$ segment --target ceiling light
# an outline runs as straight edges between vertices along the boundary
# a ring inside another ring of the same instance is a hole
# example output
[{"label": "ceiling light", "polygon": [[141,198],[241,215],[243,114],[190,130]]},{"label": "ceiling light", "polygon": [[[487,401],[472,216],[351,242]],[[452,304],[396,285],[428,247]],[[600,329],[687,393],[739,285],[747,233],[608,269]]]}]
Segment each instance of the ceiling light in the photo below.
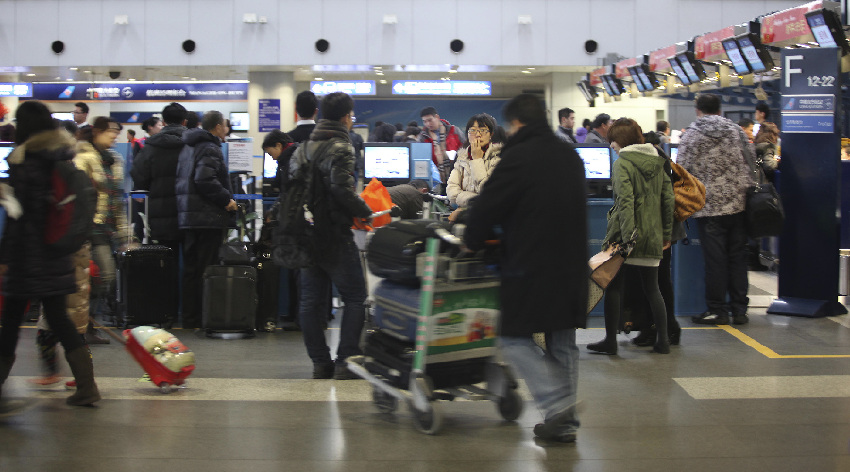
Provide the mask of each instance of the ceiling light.
[{"label": "ceiling light", "polygon": [[457,73],[457,70],[453,69],[451,69],[447,72],[451,74]]},{"label": "ceiling light", "polygon": [[519,15],[518,18],[518,24],[523,25],[528,25],[532,24],[532,16],[530,15]]},{"label": "ceiling light", "polygon": [[70,67],[69,70],[73,71],[77,71],[79,69],[76,67]]},{"label": "ceiling light", "polygon": [[524,71],[521,71],[521,73],[527,74],[531,74],[531,71],[526,70],[522,70]]},{"label": "ceiling light", "polygon": [[253,24],[258,22],[258,18],[257,14],[253,13],[247,13],[243,14],[243,23]]},{"label": "ceiling light", "polygon": [[532,67],[528,67],[527,70],[534,70],[537,68]]},{"label": "ceiling light", "polygon": [[117,25],[128,25],[129,23],[129,19],[128,15],[115,15],[114,20],[114,24]]},{"label": "ceiling light", "polygon": [[183,76],[182,79],[183,79],[187,80],[191,78],[187,76]]},{"label": "ceiling light", "polygon": [[377,70],[381,70],[382,68],[382,66],[374,66],[373,68]]},{"label": "ceiling light", "polygon": [[25,75],[29,76],[27,77],[33,77],[37,75],[34,73],[29,73]]},{"label": "ceiling light", "polygon": [[397,15],[393,14],[386,14],[384,15],[383,16],[383,24],[389,25],[393,25],[398,24],[398,19]]},{"label": "ceiling light", "polygon": [[83,72],[89,74],[93,71],[88,70],[84,70]]},{"label": "ceiling light", "polygon": [[319,77],[315,77],[314,80],[316,81],[320,81],[324,80],[323,78]]},{"label": "ceiling light", "polygon": [[67,78],[66,81],[73,81],[73,79],[71,78]]},{"label": "ceiling light", "polygon": [[196,81],[199,79],[192,77],[194,78],[191,78],[192,81]]},{"label": "ceiling light", "polygon": [[380,80],[380,82],[378,83],[382,84],[386,84],[387,82],[387,80]]},{"label": "ceiling light", "polygon": [[379,76],[383,76],[385,75],[381,72],[377,72],[376,75]]},{"label": "ceiling light", "polygon": [[55,80],[60,80],[61,78],[62,77],[57,77],[59,76],[55,77]]}]

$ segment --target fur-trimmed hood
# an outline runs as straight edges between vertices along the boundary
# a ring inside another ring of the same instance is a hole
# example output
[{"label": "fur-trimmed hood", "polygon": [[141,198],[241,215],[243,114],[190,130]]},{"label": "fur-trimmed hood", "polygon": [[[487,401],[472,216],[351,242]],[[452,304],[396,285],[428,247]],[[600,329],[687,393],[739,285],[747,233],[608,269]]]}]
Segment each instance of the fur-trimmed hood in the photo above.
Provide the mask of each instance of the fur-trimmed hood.
[{"label": "fur-trimmed hood", "polygon": [[[55,129],[37,133],[29,138],[26,142],[16,147],[7,160],[12,165],[23,163],[26,152],[45,152],[66,158],[74,155],[77,142],[70,133],[63,129]],[[56,152],[64,149],[68,152],[60,154]]]}]

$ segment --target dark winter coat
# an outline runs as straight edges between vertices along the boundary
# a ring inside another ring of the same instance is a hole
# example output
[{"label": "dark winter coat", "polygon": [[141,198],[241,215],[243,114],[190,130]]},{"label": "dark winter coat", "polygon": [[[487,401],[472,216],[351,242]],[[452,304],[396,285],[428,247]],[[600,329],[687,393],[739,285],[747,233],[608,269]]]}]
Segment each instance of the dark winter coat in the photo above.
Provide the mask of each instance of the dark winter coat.
[{"label": "dark winter coat", "polygon": [[587,318],[588,271],[586,198],[583,162],[573,148],[556,137],[548,125],[526,125],[508,140],[501,153],[501,160],[470,207],[464,240],[471,249],[482,248],[485,240],[493,238],[494,228],[500,228],[503,257],[501,268],[501,336],[526,336],[539,332],[585,327]]},{"label": "dark winter coat", "polygon": [[223,158],[220,139],[205,130],[196,128],[188,131],[182,136],[186,145],[180,153],[177,169],[176,192],[178,216],[179,229],[224,228],[230,226],[230,214],[225,208],[232,198],[228,171]]},{"label": "dark winter coat", "polygon": [[76,142],[71,135],[63,129],[46,131],[35,134],[12,152],[8,159],[10,166],[8,183],[14,189],[15,197],[22,205],[23,213],[19,219],[8,218],[0,247],[0,263],[9,266],[2,284],[3,295],[24,298],[37,298],[73,294],[76,290],[75,274],[71,256],[57,257],[47,254],[44,240],[50,190],[49,175],[56,161],[74,159]]},{"label": "dark winter coat", "polygon": [[180,125],[169,125],[153,136],[146,140],[146,144],[135,158],[131,172],[135,190],[148,190],[148,222],[152,239],[171,241],[179,240],[179,231],[177,215],[177,204],[175,190],[177,167],[179,155],[185,144],[181,138],[186,128]]},{"label": "dark winter coat", "polygon": [[316,126],[316,124],[302,124],[287,133],[293,141],[297,143],[301,143],[309,140],[312,133]]},{"label": "dark winter coat", "polygon": [[337,121],[321,120],[316,126],[308,141],[300,146],[290,160],[290,178],[297,178],[307,162],[312,162],[318,166],[318,173],[323,179],[322,185],[329,196],[326,215],[314,213],[314,218],[329,218],[336,233],[342,237],[352,238],[350,228],[355,217],[364,218],[369,216],[372,212],[368,205],[356,194],[353,173],[355,164],[353,151],[348,131],[344,125]]}]

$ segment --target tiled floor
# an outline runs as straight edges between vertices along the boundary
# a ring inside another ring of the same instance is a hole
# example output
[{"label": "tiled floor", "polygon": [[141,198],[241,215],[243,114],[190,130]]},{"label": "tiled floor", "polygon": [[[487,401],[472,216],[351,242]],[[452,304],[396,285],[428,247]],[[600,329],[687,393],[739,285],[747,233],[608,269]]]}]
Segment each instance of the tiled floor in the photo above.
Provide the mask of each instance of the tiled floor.
[{"label": "tiled floor", "polygon": [[[502,422],[492,402],[453,402],[444,404],[445,426],[439,435],[427,436],[415,431],[409,409],[402,407],[396,415],[379,414],[371,403],[371,389],[365,381],[310,381],[310,366],[298,333],[278,332],[247,340],[211,340],[175,329],[174,333],[197,353],[198,367],[187,388],[165,396],[148,383],[138,381],[141,371],[119,345],[93,346],[96,370],[104,398],[95,408],[69,408],[62,402],[67,393],[58,389],[33,392],[24,380],[37,372],[33,329],[26,329],[17,353],[20,359],[7,386],[11,394],[42,398],[42,402],[26,414],[0,421],[0,471],[125,471],[178,470],[182,472],[251,471],[570,471],[850,471],[850,329],[846,316],[833,319],[804,319],[765,315],[764,307],[752,307],[750,325],[725,329],[697,327],[684,317],[682,344],[665,357],[634,346],[622,335],[619,357],[589,355],[583,345],[601,338],[601,319],[592,319],[593,329],[578,332],[582,351],[580,366],[581,427],[577,444],[555,446],[534,441],[531,429],[541,418],[530,401],[517,423]],[[750,280],[761,292],[775,293],[775,277],[756,273]]]}]

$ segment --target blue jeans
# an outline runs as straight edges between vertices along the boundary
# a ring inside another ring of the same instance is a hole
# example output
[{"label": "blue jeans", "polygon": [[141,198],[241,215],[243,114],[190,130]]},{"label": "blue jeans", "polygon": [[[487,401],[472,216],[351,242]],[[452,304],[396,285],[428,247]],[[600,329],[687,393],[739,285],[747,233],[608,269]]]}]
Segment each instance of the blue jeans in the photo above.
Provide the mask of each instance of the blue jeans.
[{"label": "blue jeans", "polygon": [[314,364],[327,364],[331,362],[330,350],[327,344],[324,333],[324,322],[330,309],[327,305],[331,284],[336,285],[344,304],[344,308],[340,328],[340,339],[337,351],[337,360],[341,362],[350,356],[361,354],[359,343],[365,320],[364,302],[367,296],[365,281],[359,257],[359,252],[353,241],[353,237],[349,237],[339,243],[338,256],[333,263],[322,263],[309,268],[300,270],[300,290],[299,319],[305,345]]},{"label": "blue jeans", "polygon": [[537,346],[531,337],[500,337],[500,348],[503,355],[520,377],[524,379],[539,409],[547,421],[559,413],[568,412],[568,419],[563,425],[562,434],[575,432],[580,424],[575,406],[577,399],[578,367],[579,352],[576,343],[576,329],[566,329],[552,332],[547,338],[547,353]]}]

